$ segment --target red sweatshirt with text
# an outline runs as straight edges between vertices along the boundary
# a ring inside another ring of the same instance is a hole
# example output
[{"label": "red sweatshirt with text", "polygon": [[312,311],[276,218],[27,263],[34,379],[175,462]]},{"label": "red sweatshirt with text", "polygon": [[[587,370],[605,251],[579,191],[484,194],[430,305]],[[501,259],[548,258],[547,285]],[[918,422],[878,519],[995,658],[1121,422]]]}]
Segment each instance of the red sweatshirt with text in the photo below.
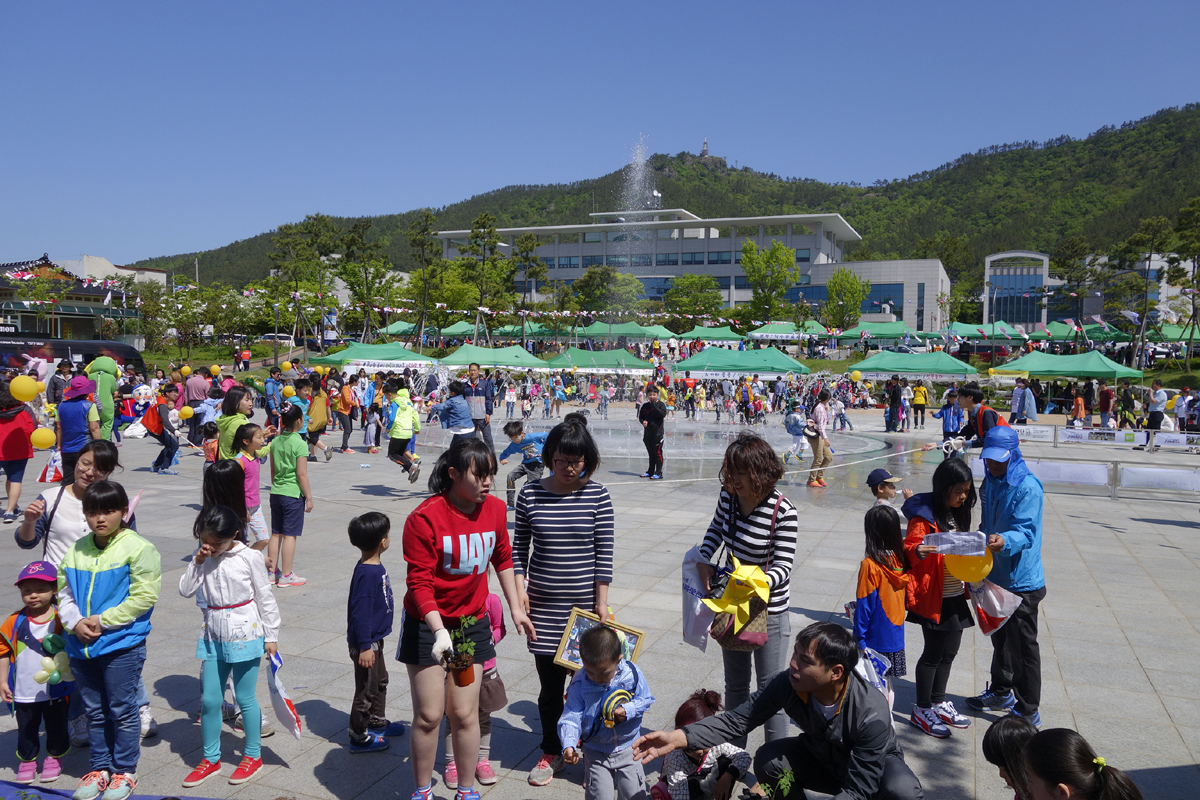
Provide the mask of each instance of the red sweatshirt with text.
[{"label": "red sweatshirt with text", "polygon": [[403,603],[406,613],[422,619],[431,611],[438,611],[443,618],[451,619],[468,615],[481,616],[485,612],[488,593],[487,570],[489,563],[498,571],[513,568],[505,502],[490,494],[471,516],[465,515],[451,504],[445,495],[436,495],[426,500],[409,515],[404,526],[402,545],[407,568],[407,589]]}]

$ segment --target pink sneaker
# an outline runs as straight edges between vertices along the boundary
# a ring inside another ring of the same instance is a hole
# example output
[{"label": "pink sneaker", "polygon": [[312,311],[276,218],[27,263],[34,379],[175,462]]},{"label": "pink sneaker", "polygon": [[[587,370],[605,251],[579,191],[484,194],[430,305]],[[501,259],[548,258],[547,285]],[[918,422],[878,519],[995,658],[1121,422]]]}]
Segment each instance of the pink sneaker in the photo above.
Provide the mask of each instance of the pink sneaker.
[{"label": "pink sneaker", "polygon": [[58,759],[53,757],[47,756],[43,763],[40,778],[40,782],[44,784],[52,783],[61,775],[62,769],[61,765]]},{"label": "pink sneaker", "polygon": [[493,785],[499,780],[491,765],[489,760],[480,760],[477,765],[475,775],[480,784],[485,785]]},{"label": "pink sneaker", "polygon": [[22,761],[19,765],[15,782],[19,784],[32,784],[36,781],[37,775],[37,765],[36,761]]},{"label": "pink sneaker", "polygon": [[458,784],[457,777],[457,770],[456,763],[451,760],[445,766],[443,777],[443,782],[448,789],[456,789]]}]

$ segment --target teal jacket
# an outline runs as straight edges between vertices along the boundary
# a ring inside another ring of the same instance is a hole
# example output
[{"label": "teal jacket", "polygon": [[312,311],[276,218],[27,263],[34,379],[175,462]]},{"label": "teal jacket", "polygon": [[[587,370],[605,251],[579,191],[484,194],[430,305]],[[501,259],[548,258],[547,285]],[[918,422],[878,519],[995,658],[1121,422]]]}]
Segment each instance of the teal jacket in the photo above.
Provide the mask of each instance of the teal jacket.
[{"label": "teal jacket", "polygon": [[982,515],[981,530],[987,534],[998,534],[1004,537],[1005,545],[1001,551],[993,554],[993,567],[987,579],[999,586],[1014,592],[1031,592],[1043,588],[1045,584],[1041,554],[1042,536],[1043,487],[1039,479],[1031,473],[1026,474],[1014,487],[1004,478],[996,478],[985,472],[981,493]]},{"label": "teal jacket", "polygon": [[[151,629],[150,617],[159,595],[161,580],[160,556],[155,547],[131,529],[123,528],[111,537],[104,549],[99,549],[91,533],[75,542],[64,557],[58,577],[59,615],[67,632],[65,638],[66,650],[71,658],[89,659],[135,646],[145,641]],[[98,639],[86,645],[73,633],[80,620],[98,614],[103,632]]]}]

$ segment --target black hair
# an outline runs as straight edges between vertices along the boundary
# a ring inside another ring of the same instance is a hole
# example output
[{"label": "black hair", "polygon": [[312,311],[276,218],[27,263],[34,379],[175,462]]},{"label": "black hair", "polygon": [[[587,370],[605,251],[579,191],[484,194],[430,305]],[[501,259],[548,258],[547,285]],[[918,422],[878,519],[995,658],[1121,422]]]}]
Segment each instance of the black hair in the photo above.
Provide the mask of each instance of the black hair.
[{"label": "black hair", "polygon": [[875,505],[868,509],[864,518],[865,540],[865,557],[886,569],[900,567],[905,563],[903,550],[904,538],[901,528],[899,513],[889,505]]},{"label": "black hair", "polygon": [[304,388],[311,388],[312,384],[311,380],[307,378],[297,378],[293,383],[293,388],[298,392]]},{"label": "black hair", "polygon": [[235,510],[223,505],[206,506],[198,513],[193,526],[193,537],[200,541],[205,534],[223,541],[234,539],[244,540],[245,525],[239,518]]},{"label": "black hair", "polygon": [[617,662],[622,658],[622,642],[616,631],[612,628],[604,625],[596,625],[583,633],[579,640],[579,652],[580,660],[586,665],[591,665],[595,666]]},{"label": "black hair", "polygon": [[958,393],[958,397],[965,397],[971,399],[974,404],[982,403],[985,396],[977,383],[970,382],[959,388]]},{"label": "black hair", "polygon": [[450,395],[463,395],[465,390],[464,385],[460,380],[451,380],[447,385],[447,389]]},{"label": "black hair", "polygon": [[219,437],[220,430],[215,421],[210,421],[201,425],[201,434],[204,439],[211,439]]},{"label": "black hair", "polygon": [[283,372],[279,366],[274,366],[269,369],[269,375],[281,374]]},{"label": "black hair", "polygon": [[262,429],[259,425],[252,423],[244,423],[238,427],[234,434],[231,445],[231,450],[236,454],[244,450],[257,431]]},{"label": "black hair", "polygon": [[89,441],[78,451],[76,461],[85,454],[91,453],[94,467],[97,471],[110,474],[122,467],[119,461],[119,452],[115,444],[106,440],[93,439]]},{"label": "black hair", "polygon": [[505,424],[503,427],[503,433],[510,438],[513,437],[523,435],[524,431],[522,422],[514,420]]},{"label": "black hair", "polygon": [[428,480],[429,491],[438,495],[449,490],[454,483],[448,471],[453,468],[461,475],[471,472],[478,476],[495,475],[498,470],[498,464],[494,452],[481,439],[471,438],[452,443],[451,447],[440,455]]},{"label": "black hair", "polygon": [[814,656],[827,669],[831,669],[836,665],[841,665],[846,675],[853,671],[859,659],[857,645],[852,634],[837,623],[826,621],[811,624],[797,634],[796,643],[802,651],[807,652],[810,646],[815,642]]},{"label": "black hair", "polygon": [[173,392],[178,393],[179,387],[176,383],[172,383],[168,382],[160,385],[159,390],[159,394],[164,394],[168,392]]},{"label": "black hair", "polygon": [[[954,528],[960,531],[971,531],[971,512],[977,502],[978,498],[971,469],[962,459],[945,459],[935,470],[932,481],[932,505],[936,524],[941,531],[949,530],[952,522]],[[951,488],[962,483],[969,484],[968,496],[961,506],[955,509],[948,507],[947,496]]]},{"label": "black hair", "polygon": [[224,416],[233,416],[240,413],[239,406],[244,398],[249,394],[249,390],[242,386],[232,386],[225,395],[221,407],[221,411]]},{"label": "black hair", "polygon": [[207,395],[208,399],[223,399],[226,395],[225,391],[218,386],[213,386],[208,389]]},{"label": "black hair", "polygon": [[82,509],[85,515],[110,513],[116,511],[127,511],[129,504],[128,497],[122,485],[113,481],[105,480],[90,484],[85,491],[82,500]]},{"label": "black hair", "polygon": [[390,532],[390,518],[385,514],[373,511],[365,513],[352,519],[348,526],[348,534],[351,544],[364,553],[373,552],[379,547],[382,541]]},{"label": "black hair", "polygon": [[384,385],[383,390],[386,393],[394,394],[400,392],[398,391],[408,389],[408,383],[406,379],[402,377],[395,377],[387,380]]},{"label": "black hair", "polygon": [[245,525],[250,520],[245,500],[245,477],[241,464],[232,459],[220,459],[213,463],[204,472],[202,482],[202,507],[223,506],[233,509]]},{"label": "black hair", "polygon": [[1085,800],[1142,800],[1142,794],[1132,780],[1122,771],[1103,763],[1083,736],[1074,730],[1062,728],[1040,731],[1025,744],[1024,761],[1027,773],[1035,775],[1051,786],[1066,785],[1074,790],[1072,796]]},{"label": "black hair", "polygon": [[304,415],[302,408],[295,404],[289,402],[281,413],[281,424],[284,431],[291,431],[297,422],[303,419]]},{"label": "black hair", "polygon": [[580,424],[586,428],[588,420],[586,415],[583,412],[575,411],[564,415],[562,422]]},{"label": "black hair", "polygon": [[821,389],[818,395],[818,402],[822,403],[829,400],[831,395],[828,389]]},{"label": "black hair", "polygon": [[949,405],[949,401],[957,399],[958,395],[958,391],[952,389],[947,392],[946,397]]},{"label": "black hair", "polygon": [[652,383],[647,389],[647,396],[651,393],[661,393],[660,387],[656,384]]},{"label": "black hair", "polygon": [[586,425],[573,420],[565,420],[550,431],[543,448],[542,457],[543,464],[548,468],[553,469],[553,460],[556,454],[584,458],[584,467],[580,477],[593,475],[600,462],[600,456],[598,448]]},{"label": "black hair", "polygon": [[1038,729],[1028,717],[1009,714],[998,719],[989,726],[982,739],[982,751],[985,759],[994,766],[1004,769],[1012,786],[1017,792],[1018,797],[1025,796],[1027,791],[1027,780],[1023,757],[1023,750],[1027,742],[1038,733]]},{"label": "black hair", "polygon": [[479,363],[473,362],[468,365],[468,369],[471,367],[475,367],[477,370],[482,371],[481,365]]}]

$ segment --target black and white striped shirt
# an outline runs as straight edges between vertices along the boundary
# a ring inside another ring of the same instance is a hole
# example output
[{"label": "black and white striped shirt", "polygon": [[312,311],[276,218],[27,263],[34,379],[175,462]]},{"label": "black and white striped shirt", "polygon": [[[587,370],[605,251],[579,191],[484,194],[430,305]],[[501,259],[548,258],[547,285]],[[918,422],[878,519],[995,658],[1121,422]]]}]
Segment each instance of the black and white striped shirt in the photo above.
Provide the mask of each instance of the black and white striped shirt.
[{"label": "black and white striped shirt", "polygon": [[537,633],[537,641],[528,641],[530,653],[549,655],[555,653],[573,606],[595,612],[596,583],[611,583],[613,567],[614,514],[608,489],[593,480],[569,495],[558,495],[544,489],[539,480],[524,484],[517,496],[513,542],[513,561],[516,574],[527,577],[531,619]]},{"label": "black and white striped shirt", "polygon": [[[798,512],[788,499],[777,489],[746,518],[741,514],[736,497],[722,489],[715,513],[700,548],[701,555],[711,562],[724,543],[741,563],[758,565],[765,570],[770,588],[769,614],[786,613],[790,606],[790,578],[795,556],[798,527]],[[736,518],[735,532],[731,538],[729,520],[731,508]],[[777,501],[779,505],[773,537],[771,531],[771,523]]]}]

